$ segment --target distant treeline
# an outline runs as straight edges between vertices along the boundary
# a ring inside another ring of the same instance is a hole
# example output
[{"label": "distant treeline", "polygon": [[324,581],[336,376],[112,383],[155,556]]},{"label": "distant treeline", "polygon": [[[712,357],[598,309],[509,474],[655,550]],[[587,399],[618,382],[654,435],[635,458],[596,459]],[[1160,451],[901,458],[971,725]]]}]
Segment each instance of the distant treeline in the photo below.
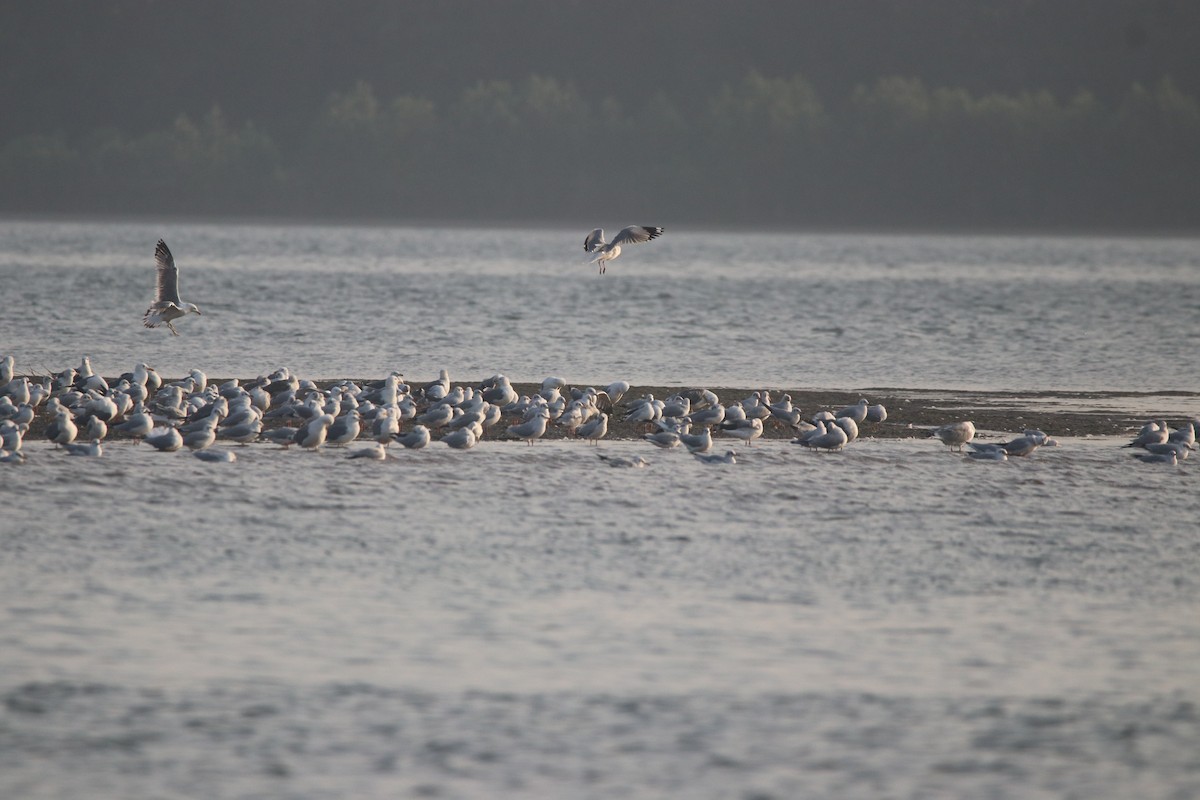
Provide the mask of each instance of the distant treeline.
[{"label": "distant treeline", "polygon": [[1200,208],[1200,104],[1166,77],[1153,85],[1132,85],[1123,95],[1105,101],[1085,91],[1064,97],[1045,91],[988,94],[928,86],[918,79],[891,76],[855,88],[846,96],[823,98],[804,77],[769,77],[751,71],[742,80],[717,87],[704,103],[680,103],[661,93],[638,100],[584,98],[572,83],[538,75],[518,82],[479,82],[448,103],[417,96],[382,97],[365,81],[334,94],[306,124],[277,131],[253,119],[231,120],[216,106],[200,119],[181,114],[150,131],[93,130],[85,135],[33,134],[0,143],[0,211],[334,216],[386,219],[557,220],[616,225],[640,221],[828,227],[1044,227],[1148,229],[1196,228]]}]

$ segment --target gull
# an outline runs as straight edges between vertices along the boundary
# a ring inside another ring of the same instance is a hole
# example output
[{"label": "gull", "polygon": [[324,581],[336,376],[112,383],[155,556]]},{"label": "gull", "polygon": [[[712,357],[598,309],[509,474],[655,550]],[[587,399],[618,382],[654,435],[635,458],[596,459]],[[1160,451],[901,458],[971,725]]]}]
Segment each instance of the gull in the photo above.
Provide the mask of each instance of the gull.
[{"label": "gull", "polygon": [[236,462],[237,458],[236,453],[230,450],[223,450],[201,449],[193,451],[193,455],[197,458],[203,461],[217,463],[231,463]]},{"label": "gull", "polygon": [[1177,465],[1178,461],[1175,452],[1168,453],[1142,453],[1134,454],[1134,457],[1145,463],[1160,463],[1172,465]]},{"label": "gull", "polygon": [[615,236],[611,242],[605,242],[603,228],[595,229],[586,237],[584,246],[585,252],[597,254],[590,263],[599,264],[599,274],[604,274],[606,267],[606,263],[619,257],[622,251],[621,245],[643,243],[650,241],[663,233],[664,228],[656,226],[644,226],[632,225],[623,229]]},{"label": "gull", "polygon": [[810,448],[831,451],[839,451],[848,443],[849,438],[844,429],[835,424],[827,424],[824,432],[807,438],[803,441],[795,440]]},{"label": "gull", "polygon": [[392,439],[408,449],[421,449],[428,445],[431,439],[429,430],[425,426],[417,424],[406,434],[393,434]]},{"label": "gull", "polygon": [[154,303],[148,308],[144,316],[143,322],[146,327],[153,328],[165,323],[173,335],[179,335],[172,322],[191,313],[201,314],[200,308],[191,303],[182,303],[179,294],[179,282],[178,271],[171,253],[164,240],[160,239],[157,244],[155,254],[157,273],[157,285]]},{"label": "gull", "polygon": [[867,418],[870,404],[868,400],[864,398],[853,405],[845,407],[836,412],[835,418],[850,418],[857,424],[864,422]]},{"label": "gull", "polygon": [[931,431],[931,436],[939,438],[946,446],[956,448],[958,452],[962,452],[963,445],[972,441],[976,432],[973,423],[969,421],[961,421],[941,426]]},{"label": "gull", "polygon": [[492,385],[483,391],[483,399],[487,402],[495,405],[504,406],[517,401],[519,397],[508,378],[502,375],[496,375],[492,381]]},{"label": "gull", "polygon": [[282,445],[286,449],[295,442],[295,437],[298,429],[287,427],[278,428],[261,432],[261,437],[273,443]]},{"label": "gull", "polygon": [[595,417],[589,421],[579,426],[575,431],[576,436],[585,439],[598,446],[599,439],[603,438],[608,433],[608,424],[609,418],[608,414],[602,413]]},{"label": "gull", "polygon": [[532,418],[520,424],[508,426],[506,433],[510,436],[525,441],[532,446],[533,442],[545,433],[549,415],[549,411],[543,408],[537,410]]},{"label": "gull", "polygon": [[662,401],[655,400],[652,394],[648,394],[645,398],[630,407],[625,418],[626,422],[633,424],[652,422],[662,417]]},{"label": "gull", "polygon": [[331,445],[343,446],[358,438],[361,428],[361,414],[356,410],[352,410],[334,419],[334,423],[329,428],[327,440]]},{"label": "gull", "polygon": [[1030,455],[1041,446],[1045,439],[1044,435],[1040,436],[1034,435],[1023,435],[1000,445],[1009,456],[1025,457]]},{"label": "gull", "polygon": [[11,421],[5,421],[0,424],[0,449],[6,450],[12,452],[16,452],[21,450],[22,446],[23,430]]},{"label": "gull", "polygon": [[400,430],[400,424],[397,414],[390,408],[381,408],[372,425],[371,437],[377,442],[386,446]]},{"label": "gull", "polygon": [[1148,452],[1155,454],[1163,454],[1174,453],[1180,461],[1187,459],[1190,454],[1190,449],[1184,442],[1169,442],[1163,443],[1148,443],[1145,448]]},{"label": "gull", "polygon": [[675,417],[677,418],[687,416],[692,410],[690,400],[680,395],[674,395],[666,399],[662,411],[662,417]]},{"label": "gull", "polygon": [[1179,443],[1188,448],[1193,448],[1196,442],[1196,427],[1195,423],[1190,421],[1184,423],[1181,427],[1169,434],[1168,441],[1172,443]]},{"label": "gull", "polygon": [[610,399],[611,403],[615,405],[620,402],[624,395],[630,388],[630,384],[625,381],[615,381],[607,385],[604,391]]},{"label": "gull", "polygon": [[329,427],[335,422],[332,414],[323,414],[312,419],[296,430],[293,441],[296,444],[305,449],[316,450],[325,442]]},{"label": "gull", "polygon": [[156,427],[149,434],[144,437],[145,442],[158,450],[168,452],[173,452],[179,450],[183,445],[183,439],[181,434],[175,428],[167,427]]},{"label": "gull", "polygon": [[807,446],[809,440],[826,434],[828,425],[824,422],[819,422],[806,430],[802,431],[798,437],[790,441],[793,444],[798,444]]},{"label": "gull", "polygon": [[14,378],[5,384],[0,389],[0,396],[6,396],[11,399],[14,405],[26,404],[30,402],[30,383],[27,377],[23,376],[18,378]]},{"label": "gull", "polygon": [[881,404],[876,404],[868,407],[866,417],[866,421],[880,423],[886,421],[887,417],[887,409]]},{"label": "gull", "polygon": [[85,439],[98,441],[104,439],[108,433],[108,427],[104,419],[98,416],[93,416],[88,419],[84,434]]},{"label": "gull", "polygon": [[189,449],[195,451],[203,450],[209,447],[216,441],[216,427],[218,420],[217,415],[211,415],[202,420],[202,425],[197,429],[182,434],[183,438],[183,444]]},{"label": "gull", "polygon": [[611,456],[598,453],[598,457],[604,462],[612,467],[623,468],[644,468],[651,463],[641,456],[634,456],[630,458],[615,456]]},{"label": "gull", "polygon": [[727,450],[723,455],[694,453],[693,454],[695,458],[704,463],[713,464],[732,464],[736,463],[736,456],[735,452],[731,450]]},{"label": "gull", "polygon": [[78,429],[73,420],[69,409],[60,406],[56,414],[56,419],[46,427],[45,432],[46,438],[58,445],[64,445],[72,443],[78,434]]},{"label": "gull", "polygon": [[100,441],[94,439],[88,443],[69,443],[65,445],[68,455],[75,456],[81,456],[98,457],[102,455],[102,447]]},{"label": "gull", "polygon": [[466,450],[474,447],[478,440],[474,427],[469,426],[451,432],[442,437],[441,441],[454,449]]},{"label": "gull", "polygon": [[387,457],[385,446],[375,443],[367,447],[358,449],[351,452],[346,457],[350,459],[366,459],[380,461],[385,460]]},{"label": "gull", "polygon": [[217,432],[217,437],[238,442],[243,445],[256,440],[262,432],[262,422],[258,420],[253,420],[242,423],[220,427]]},{"label": "gull", "polygon": [[449,375],[447,369],[441,369],[437,380],[426,384],[423,390],[425,399],[431,402],[437,402],[444,398],[449,392],[451,387]]},{"label": "gull", "polygon": [[752,446],[752,441],[757,438],[761,437],[763,433],[763,423],[761,419],[756,418],[736,421],[731,425],[728,420],[722,425],[722,432],[726,435],[741,439],[746,442],[747,446]]},{"label": "gull", "polygon": [[741,401],[745,416],[749,418],[754,418],[765,419],[771,416],[771,411],[769,399],[769,393],[756,391],[746,398]]},{"label": "gull", "polygon": [[722,423],[722,427],[734,427],[737,423],[747,419],[746,413],[741,401],[736,401],[726,407],[726,411],[725,418]]},{"label": "gull", "polygon": [[859,436],[859,429],[857,424],[853,417],[846,416],[844,417],[838,417],[834,420],[834,424],[841,428],[846,433],[847,439],[847,443],[852,442]]},{"label": "gull", "polygon": [[679,442],[684,445],[687,450],[693,454],[706,453],[712,448],[713,442],[710,429],[705,426],[698,435],[682,431],[678,434]]},{"label": "gull", "polygon": [[1163,443],[1168,441],[1170,433],[1168,428],[1164,422],[1150,422],[1143,426],[1139,434],[1125,447],[1143,447],[1147,444],[1152,443]]},{"label": "gull", "polygon": [[[769,419],[777,421],[794,429],[798,429],[805,424],[802,417],[802,413],[800,407],[793,407],[790,411],[771,407]],[[755,418],[762,422],[762,418],[755,417]]]},{"label": "gull", "polygon": [[674,448],[680,444],[680,438],[679,434],[671,431],[661,431],[657,432],[644,434],[642,438],[648,441],[658,447],[665,449]]},{"label": "gull", "polygon": [[698,426],[703,426],[718,425],[724,420],[725,414],[725,410],[724,405],[718,404],[691,413],[685,419],[692,424]]},{"label": "gull", "polygon": [[424,413],[415,418],[418,422],[432,429],[438,429],[448,424],[454,417],[454,407],[450,405],[435,405]]}]

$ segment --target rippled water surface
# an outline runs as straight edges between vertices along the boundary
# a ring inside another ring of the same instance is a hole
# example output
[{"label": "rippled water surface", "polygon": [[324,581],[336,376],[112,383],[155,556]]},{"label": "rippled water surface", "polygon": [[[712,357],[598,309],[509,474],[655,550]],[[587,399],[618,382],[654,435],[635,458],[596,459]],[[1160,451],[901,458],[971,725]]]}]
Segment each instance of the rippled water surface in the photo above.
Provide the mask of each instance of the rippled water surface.
[{"label": "rippled water surface", "polygon": [[[1193,798],[1200,795],[1200,460],[1169,467],[1136,463],[1114,438],[1071,438],[1010,463],[970,462],[929,439],[866,439],[837,454],[812,454],[778,439],[738,450],[739,463],[717,467],[637,441],[601,442],[600,453],[649,458],[646,469],[610,469],[582,442],[486,443],[462,453],[438,444],[379,463],[253,444],[227,465],[115,441],[100,459],[71,458],[40,441],[27,441],[28,463],[0,469],[0,798],[756,798]],[[6,223],[0,241],[4,350],[26,368],[74,365],[84,351],[107,373],[147,359],[169,375],[196,364],[215,374],[253,376],[285,363],[307,376],[379,375],[395,367],[418,380],[444,366],[466,381],[491,375],[695,384],[1196,389],[1197,247],[1182,241],[681,235],[630,250],[601,279],[584,267],[575,232]],[[163,234],[183,267],[183,294],[206,311],[183,322],[178,339],[136,326],[148,299],[149,255]]]},{"label": "rippled water surface", "polygon": [[[431,380],[443,366],[463,380],[480,380],[500,370],[514,380],[538,380],[555,373],[584,384],[623,379],[641,385],[673,385],[1128,390],[1199,390],[1194,341],[1200,310],[1200,241],[1190,239],[998,238],[706,233],[672,229],[653,243],[629,247],[602,279],[584,260],[582,231],[547,229],[496,230],[293,226],[0,222],[0,279],[5,287],[4,345],[28,370],[67,367],[86,349],[101,372],[124,372],[138,357],[173,375],[199,365],[212,375],[254,377],[284,364],[311,378],[379,376],[397,368],[411,379]],[[185,319],[178,339],[139,326],[152,295],[154,241],[165,236],[181,268],[183,299],[200,305],[205,316]]]}]

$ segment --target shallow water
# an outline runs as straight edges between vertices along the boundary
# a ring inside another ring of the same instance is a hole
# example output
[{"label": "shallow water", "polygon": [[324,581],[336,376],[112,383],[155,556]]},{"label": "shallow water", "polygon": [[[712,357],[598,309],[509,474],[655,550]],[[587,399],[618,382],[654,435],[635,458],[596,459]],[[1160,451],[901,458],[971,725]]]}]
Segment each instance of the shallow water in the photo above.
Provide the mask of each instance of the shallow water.
[{"label": "shallow water", "polygon": [[[62,369],[87,350],[100,372],[119,375],[141,359],[174,376],[198,365],[211,375],[253,377],[285,364],[309,378],[377,377],[397,368],[412,380],[431,380],[444,367],[457,379],[476,382],[498,371],[527,382],[556,373],[581,384],[624,379],[636,384],[853,388],[875,387],[1088,390],[1200,390],[1194,359],[1195,320],[1200,316],[1200,243],[1193,239],[1129,239],[752,234],[669,231],[655,242],[629,248],[602,278],[586,263],[579,231],[535,229],[498,230],[142,223],[57,223],[0,221],[0,280],[6,288],[3,349],[16,355],[25,371]],[[184,319],[178,339],[138,324],[152,296],[154,241],[165,236],[180,266],[183,300],[198,303],[205,316]]]},{"label": "shallow water", "polygon": [[484,443],[466,454],[436,445],[380,464],[251,445],[229,466],[112,443],[101,460],[72,458],[34,442],[26,466],[4,470],[5,536],[0,539],[3,675],[0,681],[0,795],[16,797],[656,797],[1194,797],[1200,790],[1200,634],[1197,470],[1139,464],[1112,439],[1070,439],[1025,461],[973,463],[928,440],[865,440],[833,456],[810,453],[778,440],[743,449],[738,465],[712,466],[638,442],[603,443],[602,453],[647,456],[647,469],[610,469],[580,442]]},{"label": "shallow water", "polygon": [[[778,440],[740,447],[737,465],[713,466],[639,442],[602,442],[600,453],[647,456],[648,469],[610,469],[582,442],[484,443],[465,453],[436,445],[380,463],[252,445],[229,465],[112,442],[101,459],[74,458],[31,440],[27,465],[0,469],[0,797],[579,798],[1189,798],[1200,796],[1200,490],[1200,460],[1171,467],[1138,464],[1113,438],[1062,438],[1062,446],[1004,464],[970,462],[927,439],[860,439],[840,454],[815,455]],[[73,366],[85,351],[106,375],[148,360],[170,377],[197,365],[212,375],[252,377],[286,363],[304,377],[381,376],[392,368],[421,381],[446,366],[458,381],[504,372],[514,379],[702,385],[1197,391],[1193,330],[1200,304],[1200,251],[1195,241],[682,234],[629,250],[601,280],[583,263],[578,232],[0,222],[1,352],[12,352],[21,371]],[[183,270],[183,296],[206,311],[183,321],[178,339],[137,325],[149,299],[153,241],[169,241]]]}]

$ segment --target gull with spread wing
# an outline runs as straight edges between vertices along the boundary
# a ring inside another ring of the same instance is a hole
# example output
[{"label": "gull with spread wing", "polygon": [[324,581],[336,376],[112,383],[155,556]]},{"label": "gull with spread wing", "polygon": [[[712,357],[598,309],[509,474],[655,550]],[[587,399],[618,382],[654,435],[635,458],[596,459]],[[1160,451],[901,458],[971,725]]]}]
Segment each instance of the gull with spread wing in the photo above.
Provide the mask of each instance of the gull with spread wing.
[{"label": "gull with spread wing", "polygon": [[146,327],[153,328],[165,323],[173,335],[179,335],[172,322],[191,313],[201,314],[200,308],[191,303],[184,303],[180,300],[178,271],[171,253],[164,240],[160,239],[157,244],[155,254],[157,273],[157,283],[154,303],[148,308],[144,316],[143,322]]},{"label": "gull with spread wing", "polygon": [[599,264],[599,274],[604,274],[606,267],[606,263],[615,259],[620,256],[623,244],[633,244],[644,243],[656,238],[662,234],[664,229],[657,226],[644,226],[632,225],[623,229],[615,236],[611,242],[605,242],[603,229],[597,228],[586,238],[584,248],[586,252],[596,254],[591,263]]}]

